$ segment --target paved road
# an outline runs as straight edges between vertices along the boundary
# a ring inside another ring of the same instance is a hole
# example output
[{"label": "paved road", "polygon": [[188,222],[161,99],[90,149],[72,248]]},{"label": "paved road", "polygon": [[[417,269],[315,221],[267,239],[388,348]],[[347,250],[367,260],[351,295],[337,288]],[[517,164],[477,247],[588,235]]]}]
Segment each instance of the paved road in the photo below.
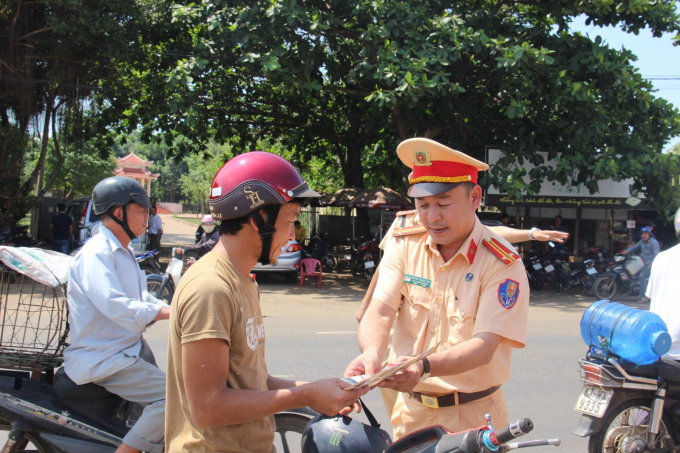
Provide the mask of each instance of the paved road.
[{"label": "paved road", "polygon": [[[579,322],[582,313],[593,300],[575,292],[560,295],[545,291],[532,294],[529,318],[528,347],[514,352],[512,381],[504,385],[511,420],[526,417],[534,420],[535,428],[532,438],[562,438],[563,444],[559,451],[570,452],[587,451],[587,441],[571,434],[580,418],[572,409],[581,388],[576,362],[587,352],[579,333]],[[357,304],[365,290],[365,285],[346,274],[324,277],[324,288],[286,284],[279,276],[259,276],[267,341],[266,356],[270,374],[278,376],[309,380],[341,376],[346,366],[359,352],[356,341],[356,322],[353,317]],[[159,323],[150,330],[149,339],[157,355],[160,366],[165,367],[167,325]],[[378,391],[371,391],[364,399],[383,425],[389,427],[389,419],[382,405]],[[549,449],[545,447],[531,450],[541,451]]]}]

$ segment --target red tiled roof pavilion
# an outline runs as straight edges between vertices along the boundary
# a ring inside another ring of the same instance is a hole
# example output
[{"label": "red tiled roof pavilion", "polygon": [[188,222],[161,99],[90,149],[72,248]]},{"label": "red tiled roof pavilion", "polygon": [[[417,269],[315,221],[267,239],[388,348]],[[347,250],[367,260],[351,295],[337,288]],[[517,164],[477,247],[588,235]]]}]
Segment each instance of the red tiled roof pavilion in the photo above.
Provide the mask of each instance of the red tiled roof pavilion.
[{"label": "red tiled roof pavilion", "polygon": [[129,177],[138,181],[145,187],[146,187],[147,195],[150,195],[150,186],[151,180],[157,180],[160,174],[153,174],[147,169],[153,165],[153,161],[147,161],[132,153],[131,153],[126,156],[116,160],[118,166],[114,171],[115,175]]}]

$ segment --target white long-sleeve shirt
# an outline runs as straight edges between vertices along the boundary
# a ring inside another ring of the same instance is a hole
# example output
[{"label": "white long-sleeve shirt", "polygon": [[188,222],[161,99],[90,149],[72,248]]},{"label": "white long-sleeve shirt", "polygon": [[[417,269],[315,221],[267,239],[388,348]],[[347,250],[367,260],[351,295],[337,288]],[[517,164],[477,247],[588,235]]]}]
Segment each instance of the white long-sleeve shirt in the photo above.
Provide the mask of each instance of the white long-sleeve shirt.
[{"label": "white long-sleeve shirt", "polygon": [[658,254],[652,265],[651,274],[646,294],[651,300],[650,311],[659,315],[667,325],[669,333],[672,339],[672,346],[666,357],[676,360],[680,360],[680,306],[677,295],[677,283],[680,278],[680,244]]},{"label": "white long-sleeve shirt", "polygon": [[102,225],[99,234],[90,239],[76,257],[70,269],[67,296],[68,300],[71,344],[64,352],[65,371],[72,380],[81,385],[104,378],[130,365],[140,353],[143,333],[165,304],[146,292],[146,277],[137,264],[132,248],[124,248],[112,232]]}]

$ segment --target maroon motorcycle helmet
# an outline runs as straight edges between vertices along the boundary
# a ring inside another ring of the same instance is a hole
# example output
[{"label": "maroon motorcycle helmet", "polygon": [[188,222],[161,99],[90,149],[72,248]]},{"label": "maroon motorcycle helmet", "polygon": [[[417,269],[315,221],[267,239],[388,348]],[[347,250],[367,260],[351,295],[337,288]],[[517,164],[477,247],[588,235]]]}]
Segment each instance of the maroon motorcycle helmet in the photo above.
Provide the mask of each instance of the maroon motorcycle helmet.
[{"label": "maroon motorcycle helmet", "polygon": [[[320,197],[320,194],[310,189],[298,172],[288,161],[275,154],[258,151],[252,151],[235,157],[224,164],[214,177],[210,191],[209,205],[212,216],[217,220],[227,220],[251,216],[256,223],[263,242],[262,254],[259,261],[263,264],[268,264],[272,236],[276,230],[274,226],[281,206],[289,201]],[[271,205],[266,222],[260,214],[260,210]]]}]

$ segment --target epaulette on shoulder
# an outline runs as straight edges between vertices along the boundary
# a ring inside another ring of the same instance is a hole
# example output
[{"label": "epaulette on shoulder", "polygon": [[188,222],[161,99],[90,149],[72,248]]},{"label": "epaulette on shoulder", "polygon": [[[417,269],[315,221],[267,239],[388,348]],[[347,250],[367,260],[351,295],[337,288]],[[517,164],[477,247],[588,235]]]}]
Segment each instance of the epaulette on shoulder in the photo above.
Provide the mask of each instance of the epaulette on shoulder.
[{"label": "epaulette on shoulder", "polygon": [[416,210],[408,210],[404,211],[398,211],[396,214],[396,216],[404,216],[414,214],[418,211]]},{"label": "epaulette on shoulder", "polygon": [[393,237],[400,237],[409,235],[425,233],[426,231],[425,227],[421,225],[412,225],[414,226],[409,226],[401,228],[395,228],[393,232]]},{"label": "epaulette on shoulder", "polygon": [[488,250],[495,256],[500,260],[507,265],[511,264],[521,258],[516,253],[510,250],[501,243],[501,242],[494,238],[490,237],[483,238],[483,243]]}]

